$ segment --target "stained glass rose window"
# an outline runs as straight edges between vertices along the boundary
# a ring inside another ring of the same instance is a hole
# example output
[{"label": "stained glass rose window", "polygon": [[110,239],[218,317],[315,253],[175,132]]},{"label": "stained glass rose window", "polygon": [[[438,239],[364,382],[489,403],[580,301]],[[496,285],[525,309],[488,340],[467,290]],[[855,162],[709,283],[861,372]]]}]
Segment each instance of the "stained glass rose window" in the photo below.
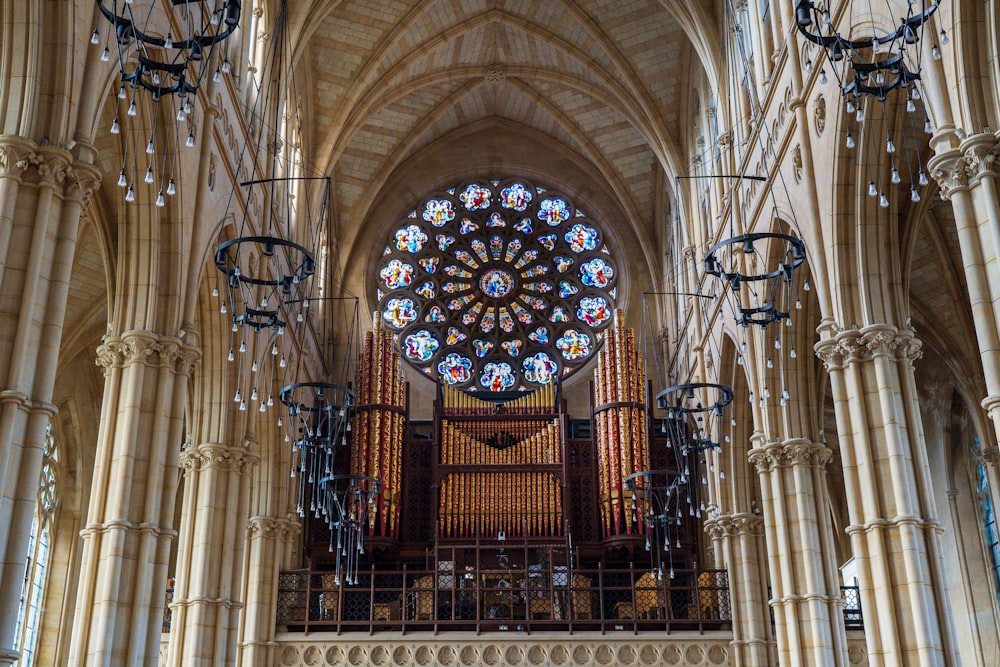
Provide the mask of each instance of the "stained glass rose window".
[{"label": "stained glass rose window", "polygon": [[536,388],[570,374],[593,357],[600,344],[601,333],[611,322],[617,294],[618,271],[599,224],[575,208],[569,197],[516,178],[502,181],[485,179],[466,182],[424,198],[409,216],[393,226],[376,270],[376,294],[383,323],[395,331],[404,359],[428,375],[447,384],[470,391],[489,392]]}]

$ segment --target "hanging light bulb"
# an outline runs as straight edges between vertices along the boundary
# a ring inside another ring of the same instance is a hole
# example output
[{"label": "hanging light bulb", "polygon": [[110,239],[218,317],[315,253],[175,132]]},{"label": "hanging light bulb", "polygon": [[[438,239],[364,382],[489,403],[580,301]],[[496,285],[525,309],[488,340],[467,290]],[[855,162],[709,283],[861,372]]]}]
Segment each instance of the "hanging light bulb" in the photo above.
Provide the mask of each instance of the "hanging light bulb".
[{"label": "hanging light bulb", "polygon": [[147,167],[144,177],[144,183],[150,184],[154,182],[154,176],[151,167]]},{"label": "hanging light bulb", "polygon": [[793,359],[797,357],[797,354],[794,348],[790,348],[789,355]]},{"label": "hanging light bulb", "polygon": [[[99,44],[100,39],[98,29],[97,31],[96,27],[91,36],[90,42],[93,46]],[[942,33],[943,35],[943,30]]]},{"label": "hanging light bulb", "polygon": [[915,186],[911,185],[910,200],[913,202],[919,202],[921,198],[919,193]]},{"label": "hanging light bulb", "polygon": [[163,190],[161,189],[158,193],[155,203],[156,206],[161,208],[165,206],[165,199]]},{"label": "hanging light bulb", "polygon": [[846,148],[850,149],[854,148],[856,144],[854,137],[849,133],[847,133],[845,142]]},{"label": "hanging light bulb", "polygon": [[929,183],[926,173],[921,169],[918,174],[918,184],[921,186],[925,186]]},{"label": "hanging light bulb", "polygon": [[908,98],[906,102],[906,112],[912,113],[916,111],[916,106],[913,101],[912,98]]},{"label": "hanging light bulb", "polygon": [[195,137],[193,128],[189,130],[185,143],[186,147],[195,147]]},{"label": "hanging light bulb", "polygon": [[846,111],[848,114],[852,114],[856,111],[856,107],[853,101],[849,99],[848,99],[846,103]]},{"label": "hanging light bulb", "polygon": [[878,195],[878,189],[876,185],[872,179],[868,186],[868,196],[874,197]]},{"label": "hanging light bulb", "polygon": [[224,60],[222,63],[221,67],[221,71],[224,73],[229,73],[231,70],[231,66],[228,60]]},{"label": "hanging light bulb", "polygon": [[117,115],[114,119],[110,128],[110,134],[120,134],[120,124]]},{"label": "hanging light bulb", "polygon": [[933,45],[931,53],[934,60],[939,61],[943,58],[940,50],[937,44]]},{"label": "hanging light bulb", "polygon": [[100,58],[102,62],[108,62],[110,59],[110,52],[109,50],[106,46],[105,48],[102,52]]},{"label": "hanging light bulb", "polygon": [[118,187],[123,187],[121,188],[127,187],[128,183],[127,182],[126,174],[124,168],[120,172],[117,183]]},{"label": "hanging light bulb", "polygon": [[221,71],[218,67],[214,72],[212,80],[215,84],[221,82]]},{"label": "hanging light bulb", "polygon": [[285,368],[286,364],[285,357],[282,355],[279,362],[279,368]]},{"label": "hanging light bulb", "polygon": [[255,401],[258,399],[258,395],[256,387],[252,387],[252,392],[250,398],[251,401]]},{"label": "hanging light bulb", "polygon": [[805,71],[810,74],[813,70],[813,64],[811,59],[807,58],[806,62],[805,63]]},{"label": "hanging light bulb", "polygon": [[168,181],[166,192],[167,195],[170,196],[176,194],[176,187],[174,179],[170,178]]},{"label": "hanging light bulb", "polygon": [[889,204],[889,201],[887,197],[884,192],[880,192],[879,197],[879,206],[883,208],[888,208]]},{"label": "hanging light bulb", "polygon": [[257,373],[258,369],[258,364],[256,359],[254,359],[254,360],[251,367],[251,372]]},{"label": "hanging light bulb", "polygon": [[182,106],[177,108],[179,109],[178,110],[176,115],[176,119],[178,122],[182,122],[186,119],[186,114]]},{"label": "hanging light bulb", "polygon": [[225,314],[227,311],[226,305],[224,301],[223,301],[220,308],[220,313]]},{"label": "hanging light bulb", "polygon": [[797,310],[801,310],[802,308],[802,303],[800,299],[796,299],[795,305],[795,309]]},{"label": "hanging light bulb", "polygon": [[137,116],[138,112],[135,100],[134,99],[130,101],[129,106],[127,110],[127,115],[133,117]]},{"label": "hanging light bulb", "polygon": [[864,122],[864,110],[862,106],[858,106],[856,111],[855,118],[856,122],[860,123]]},{"label": "hanging light bulb", "polygon": [[824,85],[828,83],[828,78],[826,73],[825,68],[821,70],[819,80],[820,78],[820,83]]},{"label": "hanging light bulb", "polygon": [[233,350],[234,349],[230,348],[228,354],[227,361],[231,362],[234,361],[234,355]]},{"label": "hanging light bulb", "polygon": [[890,179],[891,183],[896,184],[900,183],[901,179],[900,174],[898,168],[893,167],[891,171],[891,175]]},{"label": "hanging light bulb", "polygon": [[246,345],[245,341],[241,341],[238,351],[241,353],[245,353],[246,351]]},{"label": "hanging light bulb", "polygon": [[239,403],[242,399],[239,389],[237,389],[237,390],[234,397],[234,402],[235,402]]},{"label": "hanging light bulb", "polygon": [[894,143],[891,137],[888,137],[886,145],[886,152],[889,154],[893,154],[897,151]]},{"label": "hanging light bulb", "polygon": [[125,202],[133,202],[135,199],[135,195],[134,190],[132,185],[129,185],[125,196]]},{"label": "hanging light bulb", "polygon": [[239,410],[242,411],[246,411],[246,403],[245,401],[241,401],[239,405]]}]

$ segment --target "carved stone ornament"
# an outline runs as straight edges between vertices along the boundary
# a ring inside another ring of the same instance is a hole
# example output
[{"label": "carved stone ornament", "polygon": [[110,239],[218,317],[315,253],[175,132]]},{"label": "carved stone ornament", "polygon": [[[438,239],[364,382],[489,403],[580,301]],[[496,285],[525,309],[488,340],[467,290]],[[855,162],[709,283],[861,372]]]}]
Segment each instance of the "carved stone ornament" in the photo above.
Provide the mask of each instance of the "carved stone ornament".
[{"label": "carved stone ornament", "polygon": [[631,665],[635,667],[650,667],[662,665],[693,665],[712,667],[734,664],[731,645],[732,636],[709,637],[705,635],[693,637],[626,636],[623,632],[621,636],[592,638],[533,635],[507,639],[479,636],[464,638],[459,643],[442,638],[404,637],[405,641],[376,637],[353,639],[345,636],[333,638],[291,636],[279,639],[276,648],[277,664],[286,667],[361,665],[401,666],[406,665],[465,667],[488,665],[577,665],[583,667],[609,667],[613,665]]},{"label": "carved stone ornament", "polygon": [[850,363],[870,360],[877,356],[888,356],[895,361],[905,361],[911,364],[922,356],[922,343],[910,331],[885,324],[870,325],[862,330],[851,330],[843,331],[834,337],[819,341],[813,348],[817,356],[829,370],[839,369]]},{"label": "carved stone ornament", "polygon": [[752,535],[764,535],[764,522],[762,517],[751,513],[736,513],[720,515],[705,522],[705,530],[712,539],[719,539],[747,534]]},{"label": "carved stone ornament", "polygon": [[792,159],[793,175],[796,182],[797,183],[801,182],[803,175],[803,160],[800,145],[797,144],[793,149],[792,154]]},{"label": "carved stone ornament", "polygon": [[814,121],[817,134],[819,137],[824,133],[827,119],[826,99],[822,96],[819,96],[814,104]]},{"label": "carved stone ornament", "polygon": [[495,85],[499,85],[505,81],[505,70],[502,64],[498,63],[493,63],[488,66],[484,79],[489,83]]},{"label": "carved stone ornament", "polygon": [[832,457],[832,450],[824,445],[803,439],[797,439],[779,443],[773,443],[751,450],[748,455],[748,460],[756,469],[760,473],[765,473],[779,467],[788,467],[799,465],[817,468],[824,468]]},{"label": "carved stone ornament", "polygon": [[161,366],[173,369],[178,375],[189,375],[200,358],[200,354],[197,349],[182,343],[179,339],[143,331],[129,331],[118,337],[106,337],[103,343],[98,347],[96,363],[108,372],[112,368],[140,363],[150,366]]},{"label": "carved stone ornament", "polygon": [[215,468],[224,471],[231,471],[241,475],[250,473],[260,460],[241,446],[229,446],[218,443],[204,443],[185,449],[179,456],[179,466],[186,471],[200,471],[211,468]]},{"label": "carved stone ornament", "polygon": [[248,519],[246,530],[248,539],[260,538],[271,539],[279,539],[286,542],[293,540],[301,531],[301,526],[298,520],[290,518],[280,518],[261,516],[255,516]]},{"label": "carved stone ornament", "polygon": [[974,184],[982,176],[996,174],[995,167],[1000,155],[1000,140],[993,134],[985,133],[970,137],[964,141],[960,147],[934,156],[929,161],[928,168],[931,175],[939,185],[941,198],[948,199],[957,191],[963,190]]}]

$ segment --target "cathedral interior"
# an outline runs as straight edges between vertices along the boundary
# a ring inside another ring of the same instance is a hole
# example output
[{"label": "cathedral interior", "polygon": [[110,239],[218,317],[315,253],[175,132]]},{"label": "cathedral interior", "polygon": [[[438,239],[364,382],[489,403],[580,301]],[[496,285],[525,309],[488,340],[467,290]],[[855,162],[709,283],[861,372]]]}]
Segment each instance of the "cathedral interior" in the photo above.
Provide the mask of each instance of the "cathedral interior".
[{"label": "cathedral interior", "polygon": [[0,0],[0,667],[477,665],[998,666],[1000,661],[1000,174],[1000,7],[988,0]]}]

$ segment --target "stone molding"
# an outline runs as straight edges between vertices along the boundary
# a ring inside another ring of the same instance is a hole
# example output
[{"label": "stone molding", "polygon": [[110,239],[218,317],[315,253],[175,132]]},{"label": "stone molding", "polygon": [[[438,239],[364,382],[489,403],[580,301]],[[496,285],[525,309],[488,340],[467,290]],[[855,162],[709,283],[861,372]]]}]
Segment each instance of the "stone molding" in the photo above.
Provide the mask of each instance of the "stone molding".
[{"label": "stone molding", "polygon": [[705,530],[713,540],[728,537],[733,537],[747,534],[751,535],[760,536],[764,534],[764,522],[762,517],[751,513],[736,513],[720,515],[705,521]]},{"label": "stone molding", "polygon": [[925,530],[930,530],[940,534],[945,531],[938,521],[934,519],[923,519],[916,516],[902,515],[897,517],[887,518],[876,518],[861,524],[852,524],[845,527],[845,532],[849,535],[860,533],[870,533],[888,528],[898,528],[904,526],[911,526]]},{"label": "stone molding", "polygon": [[107,336],[97,350],[96,363],[108,372],[113,368],[118,368],[139,363],[149,366],[159,366],[168,368],[180,375],[190,376],[194,367],[200,358],[200,352],[195,348],[185,344],[178,338],[160,335],[146,331],[128,331],[119,336]]},{"label": "stone molding", "polygon": [[231,446],[220,443],[204,443],[183,449],[179,458],[179,467],[187,473],[213,468],[224,471],[233,471],[240,475],[248,475],[259,462],[259,458],[251,453],[244,446]]},{"label": "stone molding", "polygon": [[996,135],[989,133],[980,133],[967,138],[956,148],[934,156],[929,160],[928,169],[931,175],[939,183],[941,198],[948,199],[956,192],[967,189],[984,176],[993,176],[997,174],[995,167],[1000,156],[1000,140]]},{"label": "stone molding", "polygon": [[0,137],[0,178],[8,177],[44,185],[59,189],[62,196],[78,201],[85,206],[101,183],[101,171],[94,165],[76,160],[70,152],[56,146],[40,145],[20,137],[6,135]]},{"label": "stone molding", "polygon": [[506,665],[532,667],[546,665],[571,665],[583,667],[686,665],[701,667],[735,666],[735,657],[731,648],[732,634],[727,632],[697,634],[693,633],[674,633],[669,636],[588,636],[583,633],[560,637],[518,636],[489,637],[464,633],[450,633],[446,636],[423,637],[412,635],[351,640],[341,636],[282,634],[277,637],[276,663],[282,667],[359,667],[363,665],[406,666],[410,665],[464,667]]},{"label": "stone molding", "polygon": [[85,539],[96,535],[109,533],[118,531],[142,533],[149,534],[157,538],[167,538],[174,539],[178,531],[171,529],[166,529],[148,522],[139,523],[121,519],[102,522],[90,523],[80,531],[80,536]]},{"label": "stone molding", "polygon": [[781,443],[775,442],[751,450],[748,455],[748,460],[756,469],[758,473],[765,473],[777,468],[799,465],[825,469],[833,454],[831,449],[820,443],[816,443],[803,439],[787,440]]},{"label": "stone molding", "polygon": [[295,518],[279,518],[263,516],[253,516],[248,519],[246,529],[247,539],[280,539],[286,542],[293,540],[301,531],[301,523]]},{"label": "stone molding", "polygon": [[824,364],[828,370],[839,370],[852,363],[869,361],[879,356],[886,356],[895,361],[905,361],[911,364],[922,357],[922,343],[911,331],[897,328],[888,324],[874,324],[859,330],[854,329],[841,332],[832,337],[817,342],[814,347],[815,354]]}]

